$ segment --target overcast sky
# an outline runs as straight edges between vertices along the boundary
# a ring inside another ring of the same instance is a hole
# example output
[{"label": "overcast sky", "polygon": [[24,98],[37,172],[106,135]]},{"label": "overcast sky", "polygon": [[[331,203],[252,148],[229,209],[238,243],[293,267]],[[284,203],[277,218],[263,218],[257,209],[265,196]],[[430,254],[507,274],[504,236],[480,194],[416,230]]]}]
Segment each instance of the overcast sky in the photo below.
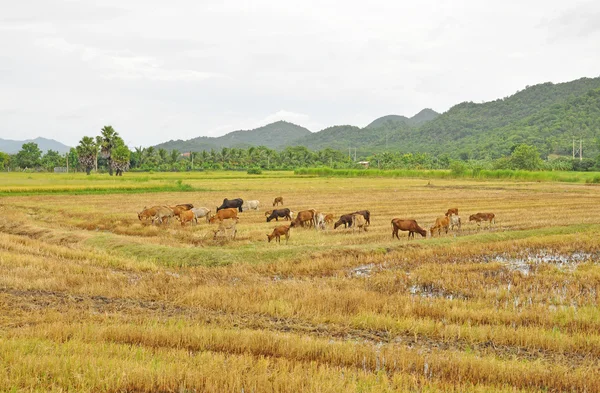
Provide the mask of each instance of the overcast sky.
[{"label": "overcast sky", "polygon": [[394,114],[411,116],[427,106],[441,113],[463,101],[483,102],[507,96],[529,85],[549,81],[556,83],[600,75],[600,2],[544,0],[494,1],[325,1],[106,0],[101,1],[23,0],[0,2],[0,139],[47,137],[74,146],[83,135],[96,135],[103,125],[112,125],[130,146],[148,146],[172,139],[188,139],[202,135],[217,136],[238,129],[252,129],[282,118],[316,131],[331,125],[344,124],[364,126],[379,116]]}]

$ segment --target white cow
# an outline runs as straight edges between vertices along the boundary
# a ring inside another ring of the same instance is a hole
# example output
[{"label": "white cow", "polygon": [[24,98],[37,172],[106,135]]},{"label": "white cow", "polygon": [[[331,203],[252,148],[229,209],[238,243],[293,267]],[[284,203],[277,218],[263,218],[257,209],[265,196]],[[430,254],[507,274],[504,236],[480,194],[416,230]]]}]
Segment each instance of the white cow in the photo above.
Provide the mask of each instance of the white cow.
[{"label": "white cow", "polygon": [[204,207],[200,207],[198,208],[193,208],[190,210],[194,213],[196,224],[198,218],[205,217],[207,222],[209,221],[211,209]]},{"label": "white cow", "polygon": [[322,230],[326,229],[325,224],[325,216],[323,213],[317,212],[316,212],[313,217],[313,220],[315,229],[322,229]]},{"label": "white cow", "polygon": [[450,215],[450,225],[452,230],[454,230],[455,225],[458,229],[459,231],[461,228],[461,220],[459,216],[457,215]]},{"label": "white cow", "polygon": [[244,201],[242,208],[243,211],[252,210],[259,210],[260,202],[257,200],[247,200],[249,201]]},{"label": "white cow", "polygon": [[219,237],[223,237],[228,240],[231,239],[235,239],[237,231],[236,227],[237,223],[237,219],[225,219],[219,223],[219,227],[215,230],[213,230],[214,235],[212,240],[216,240]]}]

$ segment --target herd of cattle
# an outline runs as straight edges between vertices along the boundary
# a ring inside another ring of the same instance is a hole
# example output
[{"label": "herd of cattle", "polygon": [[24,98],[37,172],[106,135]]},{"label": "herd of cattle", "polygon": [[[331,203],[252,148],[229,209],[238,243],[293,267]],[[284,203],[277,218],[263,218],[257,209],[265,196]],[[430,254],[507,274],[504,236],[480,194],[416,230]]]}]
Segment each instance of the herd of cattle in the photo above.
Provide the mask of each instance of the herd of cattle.
[{"label": "herd of cattle", "polygon": [[[172,206],[158,205],[149,208],[145,207],[138,215],[139,220],[151,220],[152,224],[167,224],[172,217],[179,220],[184,227],[187,222],[191,225],[198,223],[198,218],[204,218],[210,225],[218,221],[219,225],[213,232],[213,240],[222,237],[228,239],[234,239],[237,231],[238,213],[250,210],[259,210],[260,204],[258,200],[245,201],[241,198],[231,199],[225,198],[221,206],[217,207],[215,214],[211,214],[211,209],[204,207],[195,207],[191,204],[180,204]],[[291,221],[289,225],[282,225],[275,227],[272,233],[267,235],[269,243],[274,238],[278,243],[283,235],[288,242],[290,228],[299,227],[311,227],[315,229],[326,229],[326,224],[332,223],[335,230],[342,225],[346,228],[351,228],[355,231],[367,231],[367,227],[371,224],[370,210],[362,210],[342,215],[334,224],[334,215],[322,213],[314,209],[303,210],[295,213],[288,208],[277,208],[265,212],[266,222],[282,219]],[[443,216],[436,219],[435,224],[428,230],[432,237],[436,231],[439,236],[443,230],[447,234],[449,230],[461,229],[461,219],[458,213],[458,208],[450,208]],[[414,238],[414,234],[417,233],[426,238],[428,231],[419,226],[416,220],[395,218],[391,220],[392,230],[392,236],[399,239],[398,231],[408,231],[408,238]],[[475,221],[478,226],[483,222],[495,223],[495,213],[478,213],[469,216],[469,221]],[[273,202],[273,207],[283,205],[283,197],[276,197]]]}]

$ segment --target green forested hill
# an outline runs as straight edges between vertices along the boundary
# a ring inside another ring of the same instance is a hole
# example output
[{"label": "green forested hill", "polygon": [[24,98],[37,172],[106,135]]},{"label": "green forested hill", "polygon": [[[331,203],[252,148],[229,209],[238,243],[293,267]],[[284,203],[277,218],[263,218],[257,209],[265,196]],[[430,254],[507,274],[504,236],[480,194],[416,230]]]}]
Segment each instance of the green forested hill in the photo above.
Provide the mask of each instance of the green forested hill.
[{"label": "green forested hill", "polygon": [[277,148],[283,145],[287,145],[292,141],[312,133],[308,129],[285,121],[279,121],[248,131],[242,130],[232,132],[220,137],[200,137],[184,141],[184,140],[169,141],[155,146],[158,149],[162,148],[167,150],[192,151],[202,151],[206,150],[236,147],[237,148],[243,148],[251,146],[265,146],[271,148]]},{"label": "green forested hill", "polygon": [[312,150],[331,148],[346,152],[349,147],[356,148],[361,157],[389,150],[404,153],[419,153],[446,154],[455,158],[494,158],[509,155],[516,146],[523,143],[536,146],[543,157],[550,154],[571,155],[572,137],[584,139],[584,157],[595,157],[600,151],[600,78],[584,78],[573,81],[559,84],[547,83],[527,87],[511,96],[484,103],[464,102],[456,105],[441,115],[430,109],[425,109],[411,118],[403,116],[391,115],[378,118],[364,128],[347,125],[335,126],[313,133],[304,128],[285,122],[277,122],[255,130],[234,132],[218,138],[201,137],[187,141],[172,141],[156,147],[186,151],[210,150],[225,147],[242,147],[264,145],[271,148],[282,149],[287,146],[305,146]]}]

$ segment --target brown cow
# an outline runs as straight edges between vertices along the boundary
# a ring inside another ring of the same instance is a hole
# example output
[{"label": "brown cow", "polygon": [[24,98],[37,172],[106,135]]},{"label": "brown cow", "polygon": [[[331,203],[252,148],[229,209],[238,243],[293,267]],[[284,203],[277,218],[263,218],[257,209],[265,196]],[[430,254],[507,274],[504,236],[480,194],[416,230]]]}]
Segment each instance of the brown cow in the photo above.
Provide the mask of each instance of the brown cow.
[{"label": "brown cow", "polygon": [[334,229],[335,229],[339,226],[344,225],[345,228],[350,227],[352,227],[352,221],[353,223],[352,214],[344,214],[346,215],[342,215],[338,221],[334,224]]},{"label": "brown cow", "polygon": [[144,207],[144,208],[138,215],[139,220],[145,219],[147,221],[149,218],[152,219],[152,223],[154,223],[155,217],[157,211],[160,206],[154,206],[150,208]]},{"label": "brown cow", "polygon": [[209,223],[213,223],[218,220],[218,221],[222,221],[226,219],[235,219],[237,220],[238,209],[236,208],[225,208],[227,209],[222,209],[220,210],[214,215],[209,219]]},{"label": "brown cow", "polygon": [[398,232],[400,230],[409,232],[408,239],[413,238],[414,240],[414,234],[415,232],[420,234],[424,237],[426,237],[427,233],[426,229],[421,228],[414,219],[403,219],[395,218],[391,220],[392,228],[392,239],[394,236],[399,239]]},{"label": "brown cow", "polygon": [[293,227],[304,226],[306,225],[311,226],[312,223],[316,212],[313,208],[308,210],[300,211],[296,216],[296,218],[292,221],[290,226]]},{"label": "brown cow", "polygon": [[441,230],[444,229],[446,234],[447,234],[449,229],[450,223],[450,219],[447,215],[443,217],[438,217],[435,222],[434,226],[431,227],[430,231],[432,238],[434,233],[434,232],[437,228],[438,231],[438,235],[441,235]]},{"label": "brown cow", "polygon": [[445,216],[456,215],[458,215],[458,208],[449,208],[445,214]]},{"label": "brown cow", "polygon": [[188,211],[181,211],[178,217],[180,217],[179,218],[181,222],[181,226],[185,226],[186,221],[187,222],[191,222],[190,223],[191,226],[194,221],[196,221],[196,216],[194,212],[190,210],[186,210]]},{"label": "brown cow", "polygon": [[285,225],[281,225],[283,226],[278,226],[274,228],[273,232],[269,235],[270,234],[267,234],[268,242],[270,242],[273,238],[277,239],[275,240],[280,243],[280,237],[285,234],[286,240],[286,245],[289,239],[289,232],[291,225],[287,226]]},{"label": "brown cow", "polygon": [[324,219],[325,223],[333,223],[334,217],[334,215],[332,214],[327,214]]},{"label": "brown cow", "polygon": [[276,206],[281,203],[282,206],[283,204],[283,197],[279,196],[274,199],[273,206]]},{"label": "brown cow", "polygon": [[470,215],[469,220],[469,222],[474,221],[476,221],[478,226],[480,226],[481,222],[484,221],[489,221],[489,223],[490,227],[492,223],[495,223],[495,214],[493,213],[476,213],[478,214]]}]

